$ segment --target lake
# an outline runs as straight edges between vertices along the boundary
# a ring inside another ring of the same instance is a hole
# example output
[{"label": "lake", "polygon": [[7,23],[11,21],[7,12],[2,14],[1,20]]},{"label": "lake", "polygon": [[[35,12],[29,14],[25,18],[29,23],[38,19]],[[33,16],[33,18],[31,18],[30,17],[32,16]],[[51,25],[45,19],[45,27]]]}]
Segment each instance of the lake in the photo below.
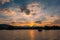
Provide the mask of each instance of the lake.
[{"label": "lake", "polygon": [[60,40],[60,30],[44,30],[40,32],[36,30],[0,30],[0,40]]}]

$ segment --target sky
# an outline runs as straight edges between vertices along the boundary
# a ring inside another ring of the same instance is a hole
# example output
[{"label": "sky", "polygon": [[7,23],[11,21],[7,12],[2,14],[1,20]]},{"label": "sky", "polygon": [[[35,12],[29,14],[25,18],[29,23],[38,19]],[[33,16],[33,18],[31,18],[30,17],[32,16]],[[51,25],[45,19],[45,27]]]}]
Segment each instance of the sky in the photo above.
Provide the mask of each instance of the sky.
[{"label": "sky", "polygon": [[[43,24],[43,26],[47,25],[51,26],[52,25],[56,25],[60,26],[60,0],[0,0],[0,20],[1,22],[0,23],[8,23],[12,24],[12,22],[15,22],[14,25],[20,24],[19,25],[21,24],[22,25],[28,25],[32,26],[33,25],[38,26],[42,26]],[[24,23],[21,23],[22,22]]]}]

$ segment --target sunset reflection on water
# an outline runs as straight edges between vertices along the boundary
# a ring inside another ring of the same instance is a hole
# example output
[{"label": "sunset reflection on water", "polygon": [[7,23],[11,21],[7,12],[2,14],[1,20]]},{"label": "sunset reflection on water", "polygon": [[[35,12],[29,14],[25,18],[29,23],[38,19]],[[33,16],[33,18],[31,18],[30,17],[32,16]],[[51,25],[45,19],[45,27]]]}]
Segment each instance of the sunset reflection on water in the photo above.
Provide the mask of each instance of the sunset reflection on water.
[{"label": "sunset reflection on water", "polygon": [[30,30],[32,31],[29,31],[29,34],[31,38],[31,40],[34,40],[34,30]]},{"label": "sunset reflection on water", "polygon": [[42,32],[38,32],[37,30],[0,30],[0,40],[60,40],[60,30],[52,30],[48,31],[47,29],[47,31],[43,30]]}]

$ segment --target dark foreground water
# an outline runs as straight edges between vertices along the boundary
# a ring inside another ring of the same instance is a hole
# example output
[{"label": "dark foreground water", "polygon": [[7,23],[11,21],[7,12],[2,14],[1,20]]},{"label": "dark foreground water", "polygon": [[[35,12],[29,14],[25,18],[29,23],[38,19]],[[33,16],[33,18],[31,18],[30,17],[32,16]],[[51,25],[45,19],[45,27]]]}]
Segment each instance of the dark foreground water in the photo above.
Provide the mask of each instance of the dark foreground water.
[{"label": "dark foreground water", "polygon": [[42,32],[38,32],[37,30],[0,30],[0,40],[60,40],[60,30],[56,31],[58,30],[51,30],[47,31],[43,30]]}]

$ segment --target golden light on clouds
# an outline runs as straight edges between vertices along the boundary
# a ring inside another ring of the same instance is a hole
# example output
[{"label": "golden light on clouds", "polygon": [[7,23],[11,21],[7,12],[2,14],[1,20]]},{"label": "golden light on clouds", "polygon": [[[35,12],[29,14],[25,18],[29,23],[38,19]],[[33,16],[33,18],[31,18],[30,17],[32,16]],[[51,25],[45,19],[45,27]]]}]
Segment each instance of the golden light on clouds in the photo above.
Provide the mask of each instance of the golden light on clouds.
[{"label": "golden light on clouds", "polygon": [[34,26],[35,23],[34,22],[30,22],[29,26],[32,26],[30,27]]},{"label": "golden light on clouds", "polygon": [[[1,12],[3,12],[4,16],[8,17],[8,19],[11,19],[10,21],[8,21],[8,24],[10,22],[10,24],[15,26],[45,26],[45,25],[54,25],[54,24],[52,24],[55,20],[58,20],[60,18],[56,16],[53,16],[52,17],[50,15],[48,15],[48,12],[47,13],[44,13],[42,12],[42,8],[40,4],[36,3],[27,4],[26,8],[30,11],[29,15],[26,14],[26,12],[24,11],[23,12],[21,11],[21,7],[18,6],[17,7],[11,7],[7,9],[2,10]],[[9,0],[3,0],[3,2],[9,2]],[[35,23],[36,21],[40,21],[41,23],[37,22],[37,23]],[[13,24],[12,22],[14,22]],[[2,19],[0,18],[0,19]],[[10,21],[11,21],[11,22]]]},{"label": "golden light on clouds", "polygon": [[15,11],[9,10],[4,10],[4,15],[7,16],[17,16],[17,13]]}]

